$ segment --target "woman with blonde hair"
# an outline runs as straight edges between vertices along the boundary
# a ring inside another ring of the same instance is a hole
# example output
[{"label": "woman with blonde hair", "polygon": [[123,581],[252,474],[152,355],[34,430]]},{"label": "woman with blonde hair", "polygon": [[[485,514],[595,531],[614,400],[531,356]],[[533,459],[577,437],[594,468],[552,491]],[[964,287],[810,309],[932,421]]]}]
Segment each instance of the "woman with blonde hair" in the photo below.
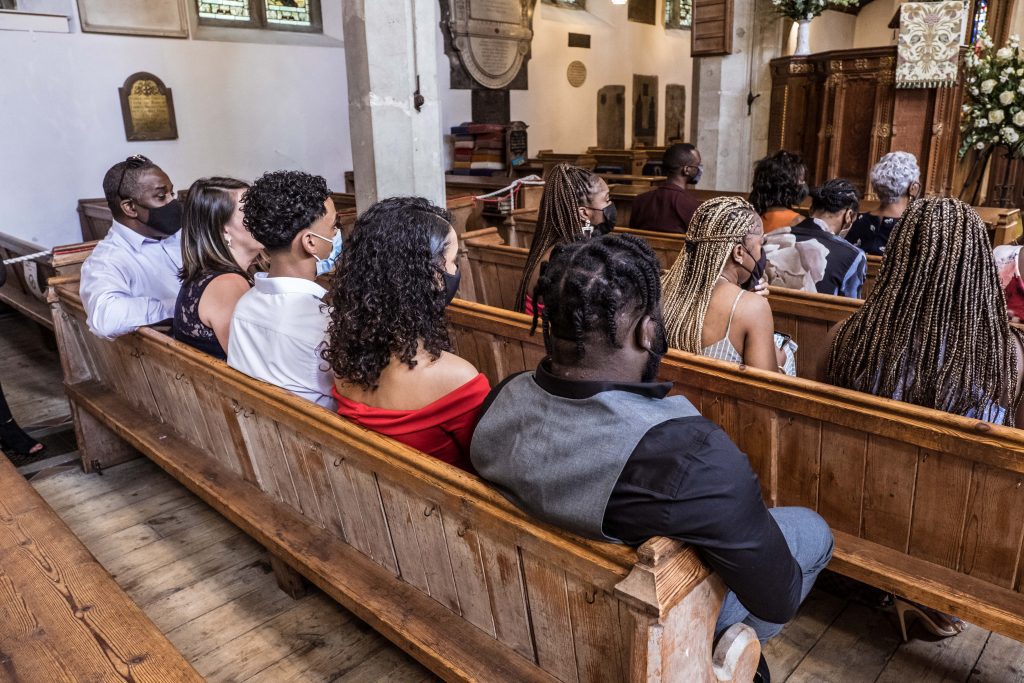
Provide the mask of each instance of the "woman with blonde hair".
[{"label": "woman with blonde hair", "polygon": [[663,279],[663,308],[669,345],[685,351],[772,371],[784,371],[795,375],[794,345],[782,335],[775,335],[771,309],[765,298],[752,292],[763,275],[766,261],[763,246],[764,235],[761,220],[751,204],[741,197],[717,197],[702,203],[693,216],[684,249]]}]

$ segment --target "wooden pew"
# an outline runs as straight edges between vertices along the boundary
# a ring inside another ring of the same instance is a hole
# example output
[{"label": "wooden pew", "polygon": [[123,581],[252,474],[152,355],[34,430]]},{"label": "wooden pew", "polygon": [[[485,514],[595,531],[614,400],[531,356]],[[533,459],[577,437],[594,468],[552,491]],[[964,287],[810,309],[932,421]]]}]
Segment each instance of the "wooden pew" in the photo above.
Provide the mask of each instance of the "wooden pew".
[{"label": "wooden pew", "polygon": [[0,455],[0,598],[4,617],[0,621],[2,681],[81,681],[202,682],[202,678],[96,560],[48,504],[18,472],[7,458]]},{"label": "wooden pew", "polygon": [[[800,505],[815,509],[829,522],[837,542],[830,569],[1024,641],[1024,604],[1021,549],[1024,531],[1024,432],[917,406],[672,350],[661,364],[660,379],[674,382],[674,393],[684,393],[704,415],[719,424],[748,455],[761,484],[769,506]],[[471,362],[494,381],[516,371],[531,367],[544,355],[541,335],[529,335],[531,320],[527,316],[476,304],[455,302],[449,313],[458,354]]]},{"label": "wooden pew", "polygon": [[750,681],[760,648],[751,629],[737,624],[712,648],[712,631],[726,589],[686,545],[659,537],[637,549],[587,540],[530,519],[481,480],[350,422],[286,392],[244,376],[222,363],[148,328],[109,343],[88,333],[74,279],[55,280],[51,293],[66,384],[87,468],[132,457],[138,449],[290,566],[446,680],[573,681]]},{"label": "wooden pew", "polygon": [[[45,293],[49,279],[57,275],[68,275],[78,273],[82,263],[91,251],[95,242],[55,247],[48,256],[17,264],[7,265],[8,281],[0,290],[0,302],[9,306],[36,323],[52,331],[53,323]],[[48,251],[44,247],[0,232],[0,260],[8,259]]]},{"label": "wooden pew", "polygon": [[611,149],[595,147],[589,147],[587,151],[588,155],[595,157],[598,166],[617,166],[621,168],[624,175],[641,176],[648,157],[644,152],[637,150]]}]

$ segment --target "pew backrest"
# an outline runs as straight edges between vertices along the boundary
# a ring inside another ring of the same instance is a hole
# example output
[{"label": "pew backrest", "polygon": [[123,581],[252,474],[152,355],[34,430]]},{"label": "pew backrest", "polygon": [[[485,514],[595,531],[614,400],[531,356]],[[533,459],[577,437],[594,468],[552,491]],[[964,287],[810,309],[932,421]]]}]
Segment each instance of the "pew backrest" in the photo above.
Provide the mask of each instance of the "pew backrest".
[{"label": "pew backrest", "polygon": [[104,422],[296,569],[447,680],[690,681],[750,680],[760,650],[745,627],[733,630],[729,647],[736,666],[713,666],[711,635],[724,592],[721,582],[701,564],[693,550],[676,541],[653,539],[638,549],[584,539],[529,518],[481,480],[352,423],[284,391],[252,379],[147,327],[109,343],[88,333],[75,280],[64,277],[51,291],[67,390],[76,414]]},{"label": "pew backrest", "polygon": [[[765,500],[772,506],[801,505],[818,511],[832,527],[838,541],[832,569],[1019,639],[1024,638],[1024,606],[1021,547],[1024,540],[1024,432],[930,409],[672,350],[661,363],[660,378],[674,383],[673,393],[684,394],[705,416],[719,424],[746,454],[759,478]],[[467,302],[456,302],[449,311],[457,352],[495,381],[517,370],[531,369],[544,354],[541,334],[529,335],[531,321],[527,316]]]}]

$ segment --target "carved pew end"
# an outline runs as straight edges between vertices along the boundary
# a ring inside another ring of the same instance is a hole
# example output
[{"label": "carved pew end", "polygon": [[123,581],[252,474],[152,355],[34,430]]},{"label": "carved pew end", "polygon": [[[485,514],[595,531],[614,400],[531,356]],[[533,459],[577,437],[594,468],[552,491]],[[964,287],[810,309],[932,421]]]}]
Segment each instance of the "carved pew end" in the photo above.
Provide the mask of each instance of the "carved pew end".
[{"label": "carved pew end", "polygon": [[761,648],[755,632],[751,627],[741,623],[737,623],[728,628],[719,639],[713,651],[712,663],[715,676],[722,683],[745,683],[752,680],[757,670],[761,654]]}]

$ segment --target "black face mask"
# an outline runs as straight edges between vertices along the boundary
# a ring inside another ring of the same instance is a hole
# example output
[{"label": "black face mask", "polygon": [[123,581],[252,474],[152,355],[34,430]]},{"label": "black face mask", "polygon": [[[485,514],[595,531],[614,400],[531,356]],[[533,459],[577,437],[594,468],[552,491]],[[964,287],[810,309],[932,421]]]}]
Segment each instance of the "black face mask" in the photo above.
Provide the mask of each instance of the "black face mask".
[{"label": "black face mask", "polygon": [[700,182],[703,172],[703,168],[697,165],[697,170],[695,174],[689,179],[689,184],[696,185]]},{"label": "black face mask", "polygon": [[656,380],[661,360],[668,350],[667,337],[663,322],[660,318],[655,318],[656,329],[651,351],[648,351],[648,359],[641,380],[644,383],[654,382]]},{"label": "black face mask", "polygon": [[456,298],[461,279],[461,271],[457,265],[455,274],[451,274],[446,271],[442,272],[442,275],[446,292],[446,306],[452,304],[450,303]]},{"label": "black face mask", "polygon": [[153,208],[146,207],[149,213],[147,221],[140,221],[149,227],[165,235],[170,236],[176,233],[180,230],[182,220],[183,208],[178,199],[172,199],[170,202],[162,206]]},{"label": "black face mask", "polygon": [[[601,224],[593,225],[593,231],[596,236],[602,236],[608,234],[614,229],[617,216],[617,211],[614,203],[610,203],[602,209],[603,222]],[[595,210],[597,209],[593,207],[587,207]]]},{"label": "black face mask", "polygon": [[[755,287],[761,280],[764,275],[766,264],[766,253],[762,245],[760,258],[755,261],[754,268],[748,271],[751,277],[741,286],[749,291],[753,291]],[[746,252],[753,258],[752,253],[743,245],[741,245]]]}]

